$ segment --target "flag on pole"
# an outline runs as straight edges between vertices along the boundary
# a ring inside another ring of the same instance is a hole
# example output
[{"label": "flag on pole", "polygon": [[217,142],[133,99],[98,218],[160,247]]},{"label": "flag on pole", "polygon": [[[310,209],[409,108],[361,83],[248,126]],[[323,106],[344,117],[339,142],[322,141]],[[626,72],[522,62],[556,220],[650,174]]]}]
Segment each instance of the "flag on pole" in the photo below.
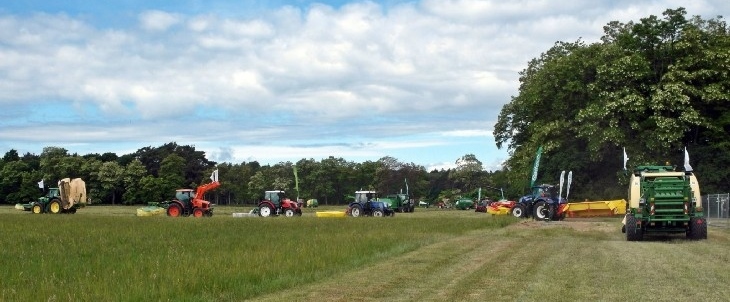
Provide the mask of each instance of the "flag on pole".
[{"label": "flag on pole", "polygon": [[693,168],[691,166],[689,162],[689,157],[688,152],[685,146],[684,155],[684,167],[685,171],[689,172],[693,171]]},{"label": "flag on pole", "polygon": [[623,160],[624,165],[623,166],[624,170],[626,170],[626,164],[629,159],[626,152],[625,147],[623,149],[623,154],[624,162]]},{"label": "flag on pole", "polygon": [[562,196],[562,194],[564,182],[565,170],[561,171],[559,182],[559,198],[563,197]]},{"label": "flag on pole", "polygon": [[539,163],[542,151],[542,146],[540,146],[537,151],[535,161],[533,167],[532,175],[531,180],[530,187],[533,187],[537,178],[538,169],[539,167]]},{"label": "flag on pole", "polygon": [[37,183],[39,188],[43,189],[44,187],[44,181],[42,180]]},{"label": "flag on pole", "polygon": [[567,179],[567,187],[566,198],[564,199],[568,200],[569,192],[572,181],[572,171],[569,171]]},{"label": "flag on pole", "polygon": [[218,169],[217,169],[213,171],[210,177],[210,178],[213,182],[217,182],[218,180]]},{"label": "flag on pole", "polygon": [[299,197],[299,191],[298,178],[298,174],[296,165],[293,165],[293,172],[295,179],[295,188],[297,192],[297,200]]}]

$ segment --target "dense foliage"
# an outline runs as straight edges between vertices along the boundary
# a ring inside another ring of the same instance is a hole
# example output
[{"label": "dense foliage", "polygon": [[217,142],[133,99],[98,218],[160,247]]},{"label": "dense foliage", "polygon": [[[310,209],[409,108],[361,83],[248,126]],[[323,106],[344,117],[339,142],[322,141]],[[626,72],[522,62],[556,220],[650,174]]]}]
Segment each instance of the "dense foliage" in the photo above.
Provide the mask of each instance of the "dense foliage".
[{"label": "dense foliage", "polygon": [[[74,178],[79,177],[85,180],[89,197],[96,203],[119,204],[143,204],[168,200],[173,197],[176,188],[193,188],[208,182],[213,171],[217,169],[221,186],[208,194],[207,199],[218,204],[246,204],[254,203],[261,199],[265,190],[281,189],[287,191],[289,198],[317,199],[320,204],[341,204],[349,201],[356,190],[365,189],[378,190],[382,195],[408,191],[413,197],[426,201],[432,201],[463,196],[476,197],[481,186],[496,186],[490,180],[492,173],[483,170],[482,163],[471,153],[459,159],[455,169],[427,172],[424,167],[411,163],[403,163],[392,157],[385,157],[375,162],[353,163],[340,158],[331,157],[318,161],[311,159],[302,159],[296,163],[284,162],[273,165],[261,165],[255,161],[236,164],[228,163],[217,163],[207,160],[204,152],[195,150],[193,146],[180,146],[175,143],[169,143],[159,147],[145,147],[133,153],[119,157],[112,153],[83,155],[69,154],[66,149],[58,147],[45,147],[40,156],[29,154],[20,157],[15,149],[8,151],[0,162],[0,199],[7,203],[25,203],[42,195],[37,182],[44,180],[46,188],[54,186],[57,180],[67,177]],[[297,193],[294,165],[297,171],[299,188]],[[492,192],[485,192],[484,196],[500,196]]]},{"label": "dense foliage", "polygon": [[586,198],[619,198],[625,195],[624,186],[614,185],[627,182],[623,174],[623,147],[629,156],[628,167],[644,164],[663,164],[667,162],[682,167],[685,146],[691,155],[692,166],[698,173],[704,192],[727,192],[730,174],[726,167],[730,166],[730,35],[726,23],[719,17],[705,20],[697,16],[687,19],[685,8],[665,10],[662,18],[653,15],[634,23],[611,22],[603,28],[605,33],[600,42],[588,44],[580,40],[573,42],[559,42],[538,58],[533,59],[521,73],[519,94],[503,107],[495,127],[495,138],[498,148],[506,147],[511,155],[505,166],[506,177],[513,183],[527,182],[536,151],[541,145],[544,149],[538,182],[556,183],[561,170],[573,170],[575,195]]}]

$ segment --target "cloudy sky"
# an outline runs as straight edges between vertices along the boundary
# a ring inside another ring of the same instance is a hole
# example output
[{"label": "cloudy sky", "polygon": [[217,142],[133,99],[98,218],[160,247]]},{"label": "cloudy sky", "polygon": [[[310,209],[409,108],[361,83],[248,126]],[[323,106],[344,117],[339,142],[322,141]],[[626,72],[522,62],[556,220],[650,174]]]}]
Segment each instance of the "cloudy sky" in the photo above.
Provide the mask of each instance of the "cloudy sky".
[{"label": "cloudy sky", "polygon": [[599,1],[505,1],[495,0],[271,1],[184,0],[66,1],[27,0],[0,2],[0,152],[41,153],[43,146],[57,146],[79,154],[113,152],[123,156],[143,147],[175,142],[204,151],[212,161],[237,163],[256,160],[265,165],[310,158],[317,160],[333,155],[356,163],[388,156],[432,168],[448,167],[465,154],[474,154],[488,170],[496,170],[509,154],[496,148],[491,132],[502,106],[518,93],[518,72],[557,41],[597,41],[602,34],[602,26],[613,20],[627,22],[682,6],[690,14],[709,18],[730,13],[728,0],[670,1],[603,0]]}]

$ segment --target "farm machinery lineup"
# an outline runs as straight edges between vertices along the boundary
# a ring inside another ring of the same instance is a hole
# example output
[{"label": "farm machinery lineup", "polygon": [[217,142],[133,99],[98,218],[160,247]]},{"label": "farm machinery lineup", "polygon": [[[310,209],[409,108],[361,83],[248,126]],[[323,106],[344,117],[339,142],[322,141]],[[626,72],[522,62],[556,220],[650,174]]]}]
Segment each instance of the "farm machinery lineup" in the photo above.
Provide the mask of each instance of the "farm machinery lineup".
[{"label": "farm machinery lineup", "polygon": [[[58,182],[58,187],[54,188],[49,188],[47,193],[36,201],[25,204],[16,204],[16,208],[31,212],[35,214],[46,213],[56,214],[65,213],[74,214],[80,208],[86,206],[87,202],[86,189],[85,182],[79,178],[69,179],[71,178],[64,178]],[[43,189],[43,181],[41,181],[38,186]]]}]

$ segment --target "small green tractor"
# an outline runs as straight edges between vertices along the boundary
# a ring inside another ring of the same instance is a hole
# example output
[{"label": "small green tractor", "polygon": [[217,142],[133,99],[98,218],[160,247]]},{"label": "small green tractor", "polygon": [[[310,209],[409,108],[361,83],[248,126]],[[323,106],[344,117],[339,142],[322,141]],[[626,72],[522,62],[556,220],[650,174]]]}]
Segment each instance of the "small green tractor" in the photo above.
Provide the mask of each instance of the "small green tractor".
[{"label": "small green tractor", "polygon": [[56,214],[74,214],[80,208],[86,206],[87,202],[85,183],[82,179],[78,178],[71,179],[65,178],[58,182],[58,188],[49,188],[47,194],[28,204],[16,205],[17,209],[21,207],[26,211],[30,211],[35,214],[47,213]]},{"label": "small green tractor", "polygon": [[391,194],[378,200],[385,202],[388,206],[396,212],[409,213],[415,212],[414,211],[415,206],[413,201],[408,194],[402,193],[397,194]]},{"label": "small green tractor", "polygon": [[707,222],[703,214],[699,185],[696,177],[692,171],[676,172],[674,166],[637,166],[631,176],[628,193],[627,209],[622,230],[626,235],[627,241],[642,241],[645,234],[668,233],[685,233],[687,238],[695,240],[707,239]]}]

